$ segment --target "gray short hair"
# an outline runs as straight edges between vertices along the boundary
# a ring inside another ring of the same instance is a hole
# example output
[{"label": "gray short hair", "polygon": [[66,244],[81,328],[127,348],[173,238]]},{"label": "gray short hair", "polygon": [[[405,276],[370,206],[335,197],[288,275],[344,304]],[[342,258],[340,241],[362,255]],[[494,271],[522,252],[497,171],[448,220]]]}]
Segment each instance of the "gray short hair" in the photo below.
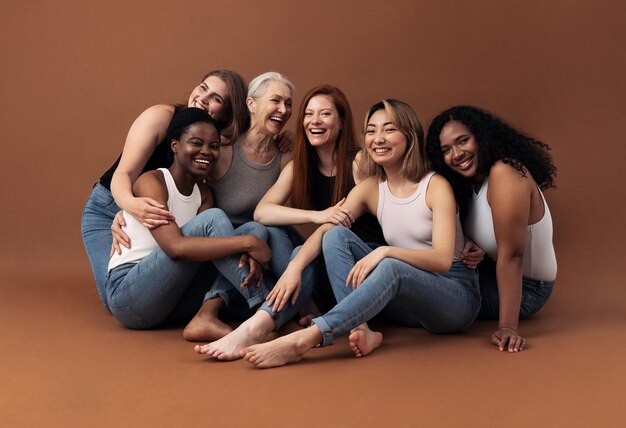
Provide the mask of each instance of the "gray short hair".
[{"label": "gray short hair", "polygon": [[289,89],[292,95],[295,91],[295,87],[292,82],[288,80],[285,76],[277,72],[266,72],[256,77],[249,83],[248,88],[248,92],[247,97],[254,99],[258,99],[264,94],[268,84],[271,81],[277,81],[282,83],[286,85]]}]

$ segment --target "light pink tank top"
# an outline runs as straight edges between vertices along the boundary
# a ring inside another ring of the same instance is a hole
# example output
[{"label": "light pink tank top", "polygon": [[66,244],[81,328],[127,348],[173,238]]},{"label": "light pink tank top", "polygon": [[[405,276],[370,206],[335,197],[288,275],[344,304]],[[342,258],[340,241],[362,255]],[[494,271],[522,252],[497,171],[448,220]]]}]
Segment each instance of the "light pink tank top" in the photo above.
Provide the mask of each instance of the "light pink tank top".
[{"label": "light pink tank top", "polygon": [[[386,180],[379,182],[379,194],[377,212],[377,218],[382,228],[385,239],[389,245],[413,249],[432,249],[432,212],[426,203],[426,194],[430,180],[435,173],[430,171],[421,180],[415,193],[407,198],[398,198],[391,193]],[[456,221],[456,229],[454,261],[460,260],[464,244],[464,238],[457,212]]]}]

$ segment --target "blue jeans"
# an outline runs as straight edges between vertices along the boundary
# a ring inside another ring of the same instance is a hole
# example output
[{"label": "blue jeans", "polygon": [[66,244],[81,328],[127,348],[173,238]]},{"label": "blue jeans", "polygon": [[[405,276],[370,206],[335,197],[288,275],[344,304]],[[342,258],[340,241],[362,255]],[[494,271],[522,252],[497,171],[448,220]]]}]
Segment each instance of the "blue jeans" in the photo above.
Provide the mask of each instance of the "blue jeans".
[{"label": "blue jeans", "polygon": [[401,325],[413,327],[423,327],[434,333],[453,333],[467,328],[474,320],[480,307],[480,298],[477,274],[460,262],[454,262],[448,273],[435,273],[424,271],[404,262],[391,258],[384,258],[358,288],[353,290],[345,285],[347,274],[356,262],[373,250],[349,230],[343,227],[334,227],[325,234],[323,241],[323,250],[325,254],[329,276],[338,304],[326,314],[312,321],[322,331],[323,338],[322,345],[328,345],[338,338],[380,313],[392,321]]},{"label": "blue jeans", "polygon": [[[194,315],[202,300],[201,295],[205,293],[213,282],[215,276],[197,275],[203,263],[199,262],[172,261],[160,248],[156,248],[137,264],[126,264],[116,267],[108,273],[106,284],[106,296],[112,314],[127,327],[137,329],[152,328],[165,322],[173,311],[184,313],[190,318]],[[232,225],[222,210],[215,208],[200,213],[181,228],[183,235],[197,237],[226,237],[235,235]],[[241,255],[234,255],[211,261],[219,272],[231,283],[241,284],[250,271],[247,266],[240,270],[238,266]],[[249,287],[241,291],[250,306],[257,305],[263,302],[266,291],[264,286],[259,287]],[[180,299],[190,287],[201,289],[196,301],[188,308],[176,307],[186,302]],[[248,227],[249,232],[266,241],[267,234],[264,226],[257,223]]]},{"label": "blue jeans", "polygon": [[83,242],[89,258],[99,295],[105,307],[108,310],[105,288],[105,284],[112,241],[111,225],[115,216],[120,209],[115,202],[111,193],[107,188],[98,183],[94,186],[83,210],[81,221],[81,230]]},{"label": "blue jeans", "polygon": [[[496,263],[491,259],[487,257],[478,265],[479,281],[480,285],[482,302],[480,311],[478,315],[478,319],[482,319],[495,320],[499,319],[499,299],[496,274]],[[522,292],[519,319],[527,319],[531,317],[543,307],[549,298],[555,285],[555,281],[542,281],[524,277],[522,279]]]},{"label": "blue jeans", "polygon": [[[280,266],[285,266],[277,272],[264,273],[263,303],[255,310],[263,310],[269,313],[274,320],[277,329],[294,317],[310,298],[315,285],[315,279],[320,266],[315,261],[307,266],[301,274],[301,289],[295,304],[288,303],[279,313],[274,313],[271,306],[264,299],[276,283],[276,278],[281,276],[289,263],[296,255],[300,247],[290,250],[288,259],[283,258],[289,248],[298,242],[296,235],[291,235],[287,228],[280,227],[267,227],[269,240],[273,240],[274,245],[283,246],[279,250],[278,261],[274,263],[275,268],[280,269]],[[229,306],[238,299],[238,294],[244,290],[234,283],[220,276],[205,297],[205,300],[219,297]],[[242,318],[248,318],[253,314],[242,307],[237,307],[234,314],[230,309],[230,314]],[[272,245],[272,259],[276,258],[276,252]],[[253,309],[253,304],[248,306]],[[283,251],[282,256],[279,251]]]}]

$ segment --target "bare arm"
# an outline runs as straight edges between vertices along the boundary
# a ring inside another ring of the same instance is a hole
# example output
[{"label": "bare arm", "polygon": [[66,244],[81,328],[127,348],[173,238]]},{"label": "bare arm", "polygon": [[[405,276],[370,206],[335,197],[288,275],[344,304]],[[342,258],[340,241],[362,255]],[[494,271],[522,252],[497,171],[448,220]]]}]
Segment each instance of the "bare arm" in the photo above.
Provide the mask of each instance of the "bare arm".
[{"label": "bare arm", "polygon": [[[499,330],[495,334],[500,340],[499,344],[494,341],[503,351],[508,340],[510,350],[516,351],[524,346],[525,339],[518,335],[517,331],[522,289],[522,274],[525,240],[530,211],[532,178],[523,176],[512,167],[502,162],[498,162],[491,169],[488,193],[488,200],[491,207],[498,252],[496,267],[496,274],[500,304],[499,315]],[[505,334],[507,340],[502,340]],[[507,329],[512,331],[507,334]]]},{"label": "bare arm", "polygon": [[377,248],[355,264],[347,278],[346,285],[352,284],[353,288],[358,287],[375,267],[385,258],[394,258],[405,262],[420,269],[432,272],[448,272],[453,261],[456,229],[456,205],[451,187],[443,177],[436,175],[430,181],[426,195],[427,206],[433,211],[432,249],[422,250],[391,246],[383,246]]},{"label": "bare arm", "polygon": [[271,187],[258,204],[254,214],[255,220],[267,225],[288,225],[312,223],[317,224],[330,223],[343,225],[349,227],[353,221],[352,216],[348,209],[343,207],[344,200],[334,206],[322,211],[298,209],[286,206],[285,205],[292,193],[293,173],[293,162],[289,162],[282,171],[276,183]]},{"label": "bare arm", "polygon": [[[228,237],[187,237],[183,235],[174,221],[149,230],[159,246],[172,260],[181,261],[206,261],[243,253],[248,253],[261,264],[267,264],[271,256],[271,251],[265,242],[251,235]],[[166,206],[168,196],[162,173],[158,171],[152,171],[141,176],[135,183],[134,191],[142,197],[149,197]],[[209,208],[210,202],[206,197],[201,209]]]},{"label": "bare arm", "polygon": [[167,129],[174,112],[174,107],[170,105],[156,105],[145,110],[135,121],[129,130],[119,164],[113,175],[111,183],[111,191],[117,204],[136,218],[145,226],[151,228],[172,221],[173,217],[165,205],[149,197],[136,197],[133,193],[133,186],[156,147],[165,137]]},{"label": "bare arm", "polygon": [[[296,299],[299,292],[302,271],[318,256],[321,254],[323,235],[331,228],[335,226],[331,223],[326,223],[317,228],[313,233],[305,242],[295,258],[291,261],[273,289],[267,297],[268,302],[273,308],[277,312],[281,310],[291,297],[293,303]],[[367,200],[372,195],[372,191],[375,191],[377,196],[377,186],[375,180],[371,180],[352,189],[345,203],[346,207],[355,213],[355,219],[367,210],[370,210],[371,202]]]}]

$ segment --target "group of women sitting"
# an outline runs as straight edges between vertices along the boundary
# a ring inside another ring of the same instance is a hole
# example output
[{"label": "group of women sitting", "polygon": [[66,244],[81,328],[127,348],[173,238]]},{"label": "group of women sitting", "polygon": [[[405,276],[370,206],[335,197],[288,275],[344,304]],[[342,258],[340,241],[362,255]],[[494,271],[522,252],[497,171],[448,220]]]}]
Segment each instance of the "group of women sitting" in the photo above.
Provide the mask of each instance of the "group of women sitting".
[{"label": "group of women sitting", "polygon": [[[422,327],[433,333],[453,333],[467,328],[476,318],[500,320],[490,340],[502,351],[523,351],[527,340],[518,333],[518,320],[534,315],[550,297],[556,276],[556,260],[552,243],[552,220],[542,190],[553,186],[555,171],[546,144],[524,135],[487,111],[467,106],[454,107],[439,114],[431,123],[426,137],[417,115],[408,104],[391,98],[371,105],[364,118],[362,143],[356,136],[349,101],[340,89],[327,85],[315,87],[304,96],[294,135],[282,130],[292,114],[293,84],[282,75],[271,71],[252,79],[247,90],[239,73],[220,69],[207,74],[193,90],[186,105],[154,105],[142,113],[131,126],[121,155],[94,187],[82,215],[82,236],[103,304],[124,326],[140,330],[171,323],[187,323],[182,335],[188,340],[211,342],[195,346],[196,352],[222,360],[243,358],[258,367],[273,367],[297,361],[314,346],[325,346],[347,333],[356,357],[367,355],[383,343],[383,333],[371,330],[367,323],[378,314],[402,326]],[[276,339],[274,332],[293,318],[304,328]],[[235,329],[221,319],[226,312],[245,320]],[[318,224],[306,240],[293,225]]]}]

